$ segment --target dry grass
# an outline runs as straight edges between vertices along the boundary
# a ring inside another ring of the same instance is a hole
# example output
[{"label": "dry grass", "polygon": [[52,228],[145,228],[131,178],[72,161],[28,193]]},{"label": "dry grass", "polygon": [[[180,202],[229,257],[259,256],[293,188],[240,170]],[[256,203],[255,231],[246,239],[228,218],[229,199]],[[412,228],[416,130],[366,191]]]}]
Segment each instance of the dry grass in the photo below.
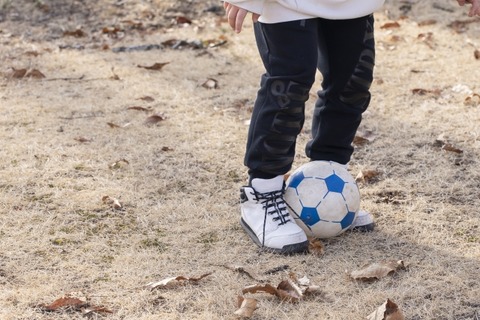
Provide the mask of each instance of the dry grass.
[{"label": "dry grass", "polygon": [[[370,234],[349,234],[325,242],[324,256],[304,255],[288,257],[259,253],[239,226],[238,190],[246,178],[242,160],[249,115],[262,69],[255,50],[250,24],[241,35],[235,35],[213,14],[200,14],[201,9],[218,2],[193,3],[170,1],[155,1],[117,6],[101,1],[86,16],[83,3],[63,4],[46,1],[0,1],[0,70],[5,76],[0,82],[0,278],[0,319],[82,319],[80,313],[42,313],[36,305],[50,302],[70,292],[82,292],[94,305],[103,305],[115,311],[106,319],[232,319],[237,295],[253,280],[220,266],[231,263],[251,268],[260,274],[283,265],[300,276],[305,275],[322,287],[324,294],[297,304],[282,304],[270,296],[259,295],[259,308],[254,319],[363,319],[388,298],[398,303],[408,319],[476,319],[480,318],[479,237],[480,175],[480,104],[464,105],[465,98],[471,93],[480,93],[476,70],[480,62],[473,58],[480,26],[478,22],[466,24],[466,33],[456,33],[447,24],[457,19],[466,20],[465,11],[448,0],[415,4],[398,29],[381,29],[383,23],[397,19],[402,2],[388,1],[385,12],[377,13],[378,57],[372,104],[360,129],[373,131],[377,139],[357,149],[349,169],[355,176],[361,169],[373,169],[383,173],[379,181],[360,185],[363,196],[363,207],[371,211],[377,219],[377,230]],[[221,36],[228,37],[228,45],[204,50],[157,50],[116,54],[101,47],[158,43],[170,39],[215,39]],[[373,283],[351,282],[345,272],[382,259],[403,259],[409,266],[408,270]],[[163,25],[150,32],[128,29],[124,38],[116,41],[100,33],[101,28],[143,18],[148,10],[157,14],[150,23]],[[141,289],[147,283],[172,276],[199,276],[208,272],[215,272],[198,284],[153,291]],[[47,79],[10,79],[11,68],[39,69]],[[166,28],[178,10],[198,19],[192,26]],[[441,133],[464,154],[442,151],[434,142]],[[301,151],[309,133],[308,124],[300,138],[296,166],[307,160]],[[153,112],[164,114],[168,119],[149,127],[142,123]],[[63,32],[80,26],[89,34],[87,38],[63,37]],[[115,211],[101,200],[106,195],[120,199],[124,209]],[[136,66],[170,61],[161,71],[149,71]],[[200,86],[208,77],[219,80],[219,89],[209,90]],[[287,275],[282,272],[265,277],[274,285]],[[435,17],[437,24],[418,27],[418,22]],[[126,109],[132,106],[152,107],[150,113]],[[418,88],[433,91],[422,96],[411,93]],[[428,42],[418,35],[433,33]],[[146,95],[156,99],[150,102],[139,99]],[[110,128],[108,122],[118,124],[122,128]],[[29,9],[15,15],[17,8]],[[313,94],[307,112],[313,107]]]}]

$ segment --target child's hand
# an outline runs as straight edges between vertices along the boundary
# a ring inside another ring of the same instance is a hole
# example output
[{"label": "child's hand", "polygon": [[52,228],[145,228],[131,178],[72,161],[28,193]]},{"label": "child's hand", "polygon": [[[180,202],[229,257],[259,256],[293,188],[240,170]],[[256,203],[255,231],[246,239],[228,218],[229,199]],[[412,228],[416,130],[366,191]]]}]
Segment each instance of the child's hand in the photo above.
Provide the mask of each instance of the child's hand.
[{"label": "child's hand", "polygon": [[468,3],[469,4],[473,5],[472,6],[469,11],[468,15],[472,17],[473,16],[478,15],[476,16],[480,16],[480,0],[457,0],[458,4],[461,6],[463,6]]},{"label": "child's hand", "polygon": [[[238,7],[230,3],[226,2],[224,2],[224,6],[229,24],[235,32],[240,33],[242,29],[242,28],[245,18],[249,12],[246,10]],[[259,16],[258,14],[253,13],[252,16],[253,21],[255,22],[258,20]]]}]

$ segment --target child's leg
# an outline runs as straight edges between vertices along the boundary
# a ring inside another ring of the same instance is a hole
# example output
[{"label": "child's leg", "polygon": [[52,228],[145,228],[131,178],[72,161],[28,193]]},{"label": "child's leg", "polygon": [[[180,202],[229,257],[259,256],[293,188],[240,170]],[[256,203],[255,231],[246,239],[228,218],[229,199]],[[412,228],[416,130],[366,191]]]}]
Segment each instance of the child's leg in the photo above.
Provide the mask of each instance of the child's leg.
[{"label": "child's leg", "polygon": [[362,114],[368,107],[370,100],[370,94],[369,89],[372,82],[375,53],[373,25],[373,16],[349,20],[319,20],[319,69],[323,75],[322,90],[318,92],[319,99],[316,103],[312,128],[312,139],[307,145],[306,150],[307,156],[314,160],[332,160],[344,164],[349,162],[353,150],[352,143],[357,129],[361,122]]},{"label": "child's leg", "polygon": [[250,125],[245,158],[245,165],[249,168],[250,178],[262,178],[267,179],[284,174],[290,170],[294,158],[296,139],[304,124],[304,105],[309,96],[309,91],[314,82],[318,59],[317,38],[317,19],[313,19],[275,24],[269,24],[255,23],[255,32],[258,49],[266,70],[261,80],[261,86],[258,92]]}]

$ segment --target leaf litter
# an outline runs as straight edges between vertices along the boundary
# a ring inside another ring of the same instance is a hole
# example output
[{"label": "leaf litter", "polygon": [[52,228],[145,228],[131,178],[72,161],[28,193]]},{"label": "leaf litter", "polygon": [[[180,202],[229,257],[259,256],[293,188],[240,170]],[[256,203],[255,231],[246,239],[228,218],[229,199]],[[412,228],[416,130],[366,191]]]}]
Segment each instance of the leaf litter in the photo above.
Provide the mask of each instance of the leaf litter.
[{"label": "leaf litter", "polygon": [[405,320],[405,318],[402,312],[398,306],[398,305],[389,299],[387,299],[381,306],[367,317],[367,320]]},{"label": "leaf litter", "polygon": [[94,314],[112,314],[113,311],[103,306],[97,306],[90,303],[83,299],[78,298],[71,295],[67,295],[57,299],[49,304],[41,304],[37,306],[42,312],[81,312],[83,316],[90,316]]},{"label": "leaf litter", "polygon": [[350,273],[350,277],[355,280],[366,281],[373,281],[381,279],[396,272],[400,270],[405,270],[406,266],[402,260],[384,260],[386,261],[377,262],[369,264],[358,270],[355,270]]},{"label": "leaf litter", "polygon": [[148,283],[143,287],[147,289],[153,290],[170,286],[179,285],[183,285],[187,283],[192,283],[196,284],[197,283],[203,279],[211,275],[214,272],[210,272],[197,277],[193,277],[179,276],[166,278],[162,280]]}]

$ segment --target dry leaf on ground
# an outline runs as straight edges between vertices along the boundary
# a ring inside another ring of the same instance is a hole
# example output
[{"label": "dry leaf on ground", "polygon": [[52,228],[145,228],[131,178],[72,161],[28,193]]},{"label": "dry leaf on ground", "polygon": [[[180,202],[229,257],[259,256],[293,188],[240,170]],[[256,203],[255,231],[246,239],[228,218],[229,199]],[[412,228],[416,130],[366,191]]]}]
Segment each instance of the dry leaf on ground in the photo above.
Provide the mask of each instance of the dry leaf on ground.
[{"label": "dry leaf on ground", "polygon": [[146,66],[138,65],[138,68],[143,68],[149,70],[159,71],[162,70],[163,67],[170,63],[171,62],[167,62],[163,63],[154,63],[154,64],[150,66]]},{"label": "dry leaf on ground", "polygon": [[131,123],[126,123],[122,125],[119,125],[112,122],[107,122],[107,125],[111,128],[113,129],[118,128],[125,128],[131,125]]},{"label": "dry leaf on ground", "polygon": [[13,70],[10,76],[10,78],[19,79],[23,78],[26,74],[27,73],[27,69],[18,69],[12,68]]},{"label": "dry leaf on ground", "polygon": [[323,243],[319,239],[315,238],[309,238],[309,244],[308,249],[309,253],[313,254],[314,255],[319,256],[323,255],[325,251]]},{"label": "dry leaf on ground", "polygon": [[297,302],[301,299],[303,298],[303,294],[300,288],[291,279],[281,281],[277,287],[277,296],[283,301],[293,302]]},{"label": "dry leaf on ground", "polygon": [[317,286],[310,285],[310,281],[306,278],[302,278],[302,282],[301,283],[292,272],[289,277],[291,278],[281,281],[276,288],[270,284],[260,284],[252,285],[245,287],[242,291],[243,294],[250,293],[252,294],[260,292],[267,293],[278,297],[280,300],[293,303],[298,302],[303,299],[305,295],[310,294],[319,293],[321,289]]},{"label": "dry leaf on ground", "polygon": [[88,304],[84,301],[81,300],[77,298],[69,297],[63,297],[56,300],[50,304],[48,305],[41,305],[39,306],[42,311],[57,311],[61,309],[79,310],[82,308],[86,307]]},{"label": "dry leaf on ground", "polygon": [[102,197],[102,202],[111,206],[112,208],[117,210],[122,209],[122,205],[119,201],[119,200],[113,197],[107,195]]},{"label": "dry leaf on ground", "polygon": [[166,117],[160,114],[155,114],[146,118],[146,121],[145,119],[144,124],[148,125],[152,125],[157,123],[166,119]]},{"label": "dry leaf on ground", "polygon": [[456,147],[448,141],[447,137],[443,134],[442,134],[438,136],[433,145],[436,147],[439,147],[443,150],[449,152],[457,153],[458,154],[462,154],[463,152],[463,150]]},{"label": "dry leaf on ground", "polygon": [[253,293],[252,294],[260,292],[267,293],[269,294],[278,296],[277,292],[277,288],[269,284],[259,285],[261,284],[255,284],[257,285],[252,285],[245,287],[242,291],[243,294],[249,293]]},{"label": "dry leaf on ground", "polygon": [[357,146],[362,146],[368,143],[369,143],[373,142],[376,138],[376,136],[374,132],[370,130],[360,131],[359,129],[356,134],[353,141],[353,144]]},{"label": "dry leaf on ground", "polygon": [[441,96],[442,90],[440,89],[429,89],[419,88],[415,88],[411,90],[414,95],[418,95],[422,96],[429,95],[435,98],[437,98]]},{"label": "dry leaf on ground", "polygon": [[124,166],[129,164],[129,161],[125,159],[121,159],[117,161],[116,161],[108,166],[110,167],[108,168],[113,169],[118,169],[123,167]]},{"label": "dry leaf on ground", "polygon": [[82,314],[84,317],[88,317],[93,316],[93,314],[109,313],[113,313],[114,312],[104,307],[98,306],[92,306],[82,310]]},{"label": "dry leaf on ground", "polygon": [[121,126],[111,122],[107,122],[107,125],[111,128],[121,128]]},{"label": "dry leaf on ground", "polygon": [[310,279],[306,276],[303,277],[298,279],[294,273],[290,273],[290,278],[297,284],[301,291],[303,295],[309,295],[317,293],[320,293],[320,287],[316,285],[312,285]]},{"label": "dry leaf on ground", "polygon": [[[471,106],[478,106],[480,103],[480,95],[476,93],[473,93],[471,94],[465,98],[464,103],[464,105]],[[476,59],[480,59],[480,50],[479,53],[479,57]]]},{"label": "dry leaf on ground", "polygon": [[150,112],[152,110],[151,108],[147,108],[139,106],[130,106],[132,107],[128,107],[127,110],[133,110],[146,112]]},{"label": "dry leaf on ground", "polygon": [[356,280],[371,281],[380,279],[399,270],[405,269],[405,266],[403,260],[389,260],[381,262],[373,263],[368,265],[359,270],[352,271],[350,274],[351,277]]},{"label": "dry leaf on ground", "polygon": [[245,298],[241,296],[238,296],[237,304],[237,308],[239,308],[233,313],[236,315],[247,318],[250,318],[253,314],[257,307],[257,300],[252,298]]},{"label": "dry leaf on ground", "polygon": [[69,31],[64,31],[63,35],[66,36],[70,36],[78,38],[84,37],[88,36],[87,35],[84,31],[80,29],[75,29],[77,30]]},{"label": "dry leaf on ground", "polygon": [[31,71],[27,72],[28,73],[24,76],[27,77],[37,79],[42,79],[47,77],[43,74],[43,73],[36,69],[32,69]]},{"label": "dry leaf on ground", "polygon": [[218,82],[217,80],[212,78],[208,78],[202,85],[202,87],[209,89],[218,89],[219,87]]},{"label": "dry leaf on ground", "polygon": [[147,102],[153,102],[156,100],[153,97],[149,96],[143,96],[137,99]]},{"label": "dry leaf on ground", "polygon": [[75,137],[74,140],[75,140],[82,143],[90,142],[93,140],[90,138],[84,137],[82,136],[78,136],[80,137]]},{"label": "dry leaf on ground", "polygon": [[387,300],[384,304],[383,304],[375,311],[367,317],[367,320],[405,320],[403,314],[399,308],[395,303],[388,299]]},{"label": "dry leaf on ground", "polygon": [[361,170],[357,175],[355,179],[356,182],[368,183],[376,181],[377,179],[381,174],[379,171],[371,169],[363,169],[365,170]]},{"label": "dry leaf on ground", "polygon": [[389,29],[400,28],[400,24],[398,22],[394,21],[395,22],[389,22],[385,23],[381,26],[379,27],[382,29]]},{"label": "dry leaf on ground", "polygon": [[196,283],[206,277],[212,274],[212,272],[211,272],[201,275],[202,276],[196,278],[188,277],[183,276],[171,277],[155,282],[151,282],[144,286],[145,288],[153,290],[159,288],[165,287],[170,284],[177,283],[186,283],[184,282]]},{"label": "dry leaf on ground", "polygon": [[229,265],[227,264],[222,266],[230,270],[237,272],[241,274],[244,274],[254,280],[261,281],[265,280],[261,277],[255,272],[249,268],[248,268],[241,266],[233,265]]},{"label": "dry leaf on ground", "polygon": [[94,306],[89,303],[78,298],[69,296],[65,296],[56,300],[48,305],[42,304],[38,306],[42,311],[46,312],[69,311],[75,311],[82,312],[83,316],[91,315],[95,313],[114,313],[107,308],[100,306]]}]

